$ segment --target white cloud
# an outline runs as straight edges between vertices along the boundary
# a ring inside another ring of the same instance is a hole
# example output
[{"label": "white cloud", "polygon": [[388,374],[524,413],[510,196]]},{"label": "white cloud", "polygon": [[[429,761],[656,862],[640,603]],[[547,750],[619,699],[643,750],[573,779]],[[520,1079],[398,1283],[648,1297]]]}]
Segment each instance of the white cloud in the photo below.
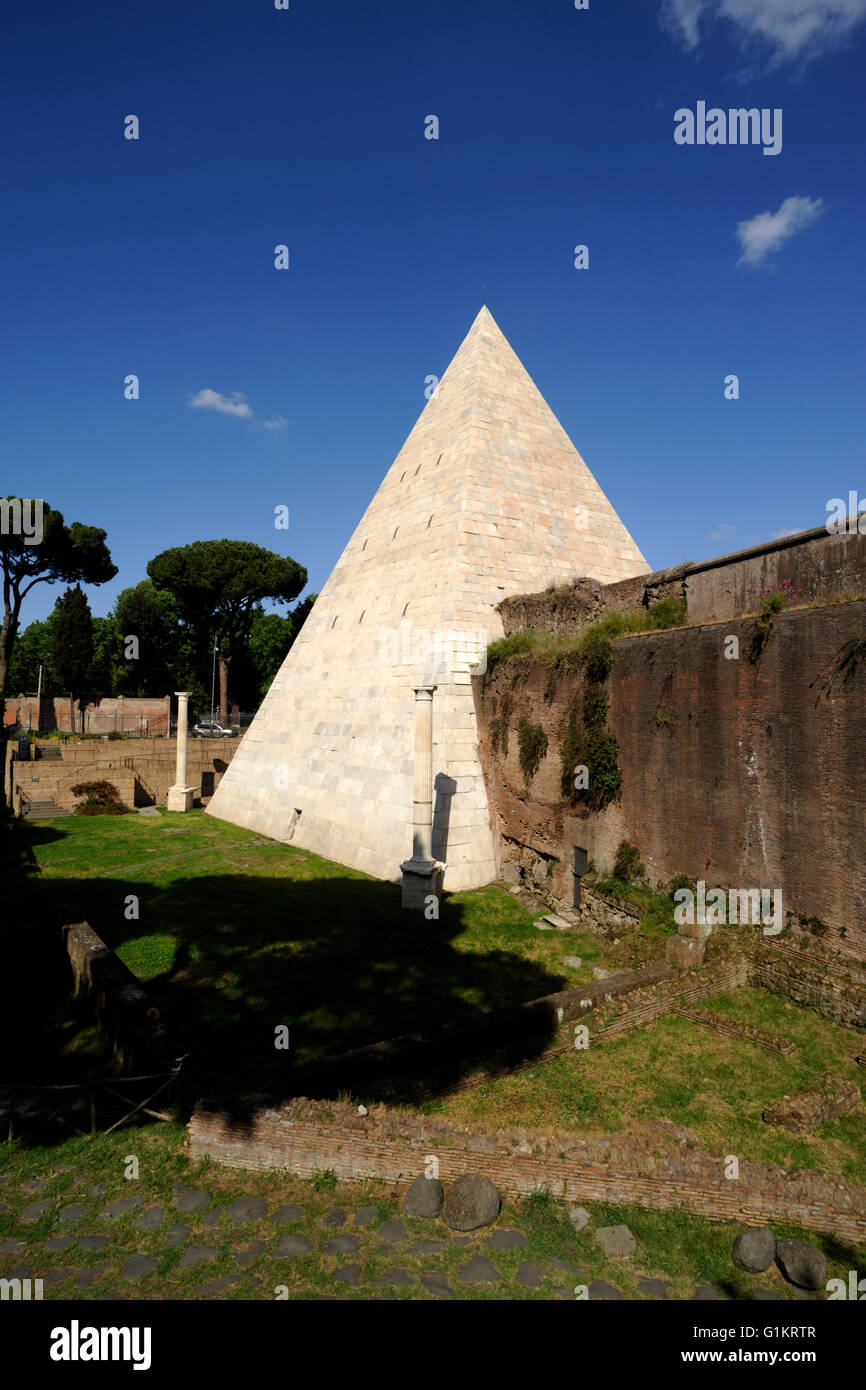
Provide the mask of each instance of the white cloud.
[{"label": "white cloud", "polygon": [[248,405],[246,394],[239,392],[234,392],[227,396],[208,388],[204,388],[189,399],[188,403],[192,408],[210,409],[218,412],[243,418],[251,418],[253,414],[252,408]]},{"label": "white cloud", "polygon": [[700,23],[702,13],[706,6],[706,0],[662,0],[662,25],[689,50],[697,49],[700,39]]},{"label": "white cloud", "polygon": [[279,415],[272,418],[261,422],[262,428],[273,431],[284,429],[288,422],[286,417]]},{"label": "white cloud", "polygon": [[662,0],[662,23],[687,50],[695,52],[708,28],[719,19],[727,21],[733,28],[740,47],[754,59],[756,44],[767,59],[769,69],[793,63],[803,68],[816,57],[844,46],[854,31],[866,18],[866,0]]},{"label": "white cloud", "polygon": [[733,525],[729,524],[719,523],[714,531],[708,533],[708,538],[716,540],[726,538],[735,532],[737,528]]},{"label": "white cloud", "polygon": [[813,200],[806,197],[793,196],[785,199],[775,213],[766,211],[738,224],[737,233],[742,249],[742,255],[737,263],[755,267],[762,265],[770,253],[780,248],[790,237],[812,224],[823,212],[823,202],[821,198]]},{"label": "white cloud", "polygon": [[790,536],[794,536],[800,534],[799,530],[795,528],[788,528],[772,533],[771,540],[783,539]]}]

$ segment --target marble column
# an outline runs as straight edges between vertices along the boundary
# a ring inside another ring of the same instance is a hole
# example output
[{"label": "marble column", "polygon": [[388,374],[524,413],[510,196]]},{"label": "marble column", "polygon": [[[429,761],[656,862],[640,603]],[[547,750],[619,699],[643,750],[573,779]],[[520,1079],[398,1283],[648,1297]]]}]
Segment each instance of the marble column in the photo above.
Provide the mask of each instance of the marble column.
[{"label": "marble column", "polygon": [[167,803],[168,810],[185,812],[191,809],[196,788],[187,784],[188,703],[190,692],[175,692],[178,702],[178,711],[176,737],[176,783],[168,790]]},{"label": "marble column", "polygon": [[413,827],[413,857],[401,865],[402,876],[402,907],[423,910],[428,907],[431,896],[437,899],[437,915],[445,865],[432,858],[433,786],[433,754],[432,719],[434,684],[428,683],[415,687]]}]

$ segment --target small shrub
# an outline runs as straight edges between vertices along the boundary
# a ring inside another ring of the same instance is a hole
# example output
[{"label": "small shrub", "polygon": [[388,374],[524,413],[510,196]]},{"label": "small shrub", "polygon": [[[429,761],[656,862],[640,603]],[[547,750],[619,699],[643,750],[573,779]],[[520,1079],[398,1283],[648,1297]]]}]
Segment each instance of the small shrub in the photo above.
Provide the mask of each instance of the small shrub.
[{"label": "small shrub", "polygon": [[338,1179],[335,1170],[325,1169],[327,1170],[318,1170],[312,1174],[309,1180],[313,1189],[317,1193],[331,1193],[335,1191]]},{"label": "small shrub", "polygon": [[664,710],[660,708],[656,710],[655,721],[657,727],[673,727],[674,721],[671,715]]},{"label": "small shrub", "polygon": [[519,754],[520,765],[523,772],[526,788],[529,788],[537,770],[548,749],[548,738],[541,726],[532,724],[524,720],[520,725],[518,730]]},{"label": "small shrub", "polygon": [[508,758],[509,734],[507,720],[497,717],[491,721],[489,729],[492,746],[499,749],[503,758]]},{"label": "small shrub", "polygon": [[591,624],[581,636],[580,650],[585,662],[587,678],[595,683],[604,683],[612,667],[613,653],[610,639],[600,628],[598,624]]},{"label": "small shrub", "polygon": [[619,844],[614,862],[613,871],[615,877],[627,882],[631,882],[645,877],[645,868],[640,858],[638,849],[627,841],[623,840]]},{"label": "small shrub", "polygon": [[661,630],[671,627],[685,625],[687,618],[687,603],[685,598],[667,597],[648,607],[648,615],[653,629]]},{"label": "small shrub", "polygon": [[105,780],[77,783],[70,788],[73,795],[85,799],[75,807],[75,815],[118,815],[127,813],[128,808],[121,800],[118,790],[113,784]]},{"label": "small shrub", "polygon": [[666,892],[673,901],[675,893],[680,890],[687,889],[694,893],[696,890],[695,882],[686,875],[677,875],[672,878],[667,885]]},{"label": "small shrub", "polygon": [[[622,776],[618,761],[618,745],[615,737],[606,727],[608,703],[606,694],[600,685],[588,683],[583,691],[582,706],[580,710],[580,695],[576,692],[571,703],[561,745],[561,784],[563,793],[574,805],[582,798],[591,811],[598,812],[620,796]],[[588,788],[578,790],[574,784],[574,770],[577,765],[586,766],[588,775]]]}]

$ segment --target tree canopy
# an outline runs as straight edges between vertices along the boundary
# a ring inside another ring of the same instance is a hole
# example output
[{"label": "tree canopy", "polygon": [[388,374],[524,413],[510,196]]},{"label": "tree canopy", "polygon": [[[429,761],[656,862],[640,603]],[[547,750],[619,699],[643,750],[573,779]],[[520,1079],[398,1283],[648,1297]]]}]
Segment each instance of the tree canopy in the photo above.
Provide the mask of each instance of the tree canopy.
[{"label": "tree canopy", "polygon": [[147,571],[156,588],[168,592],[175,600],[182,620],[203,660],[205,652],[213,652],[212,641],[217,643],[220,677],[220,718],[225,720],[228,710],[228,681],[230,665],[247,643],[257,610],[265,598],[282,605],[296,598],[306,583],[307,571],[291,558],[282,556],[249,542],[224,540],[198,542],[164,551],[149,562]]}]

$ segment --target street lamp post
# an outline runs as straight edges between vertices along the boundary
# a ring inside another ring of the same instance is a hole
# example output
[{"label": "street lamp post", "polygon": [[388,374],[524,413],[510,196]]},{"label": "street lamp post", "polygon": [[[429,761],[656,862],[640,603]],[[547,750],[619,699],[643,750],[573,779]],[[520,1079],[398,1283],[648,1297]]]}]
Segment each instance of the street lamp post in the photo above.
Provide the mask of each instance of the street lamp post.
[{"label": "street lamp post", "polygon": [[219,650],[215,634],[214,641],[212,675],[212,688],[211,711],[211,723],[214,719],[215,680],[215,676],[216,658]]}]

